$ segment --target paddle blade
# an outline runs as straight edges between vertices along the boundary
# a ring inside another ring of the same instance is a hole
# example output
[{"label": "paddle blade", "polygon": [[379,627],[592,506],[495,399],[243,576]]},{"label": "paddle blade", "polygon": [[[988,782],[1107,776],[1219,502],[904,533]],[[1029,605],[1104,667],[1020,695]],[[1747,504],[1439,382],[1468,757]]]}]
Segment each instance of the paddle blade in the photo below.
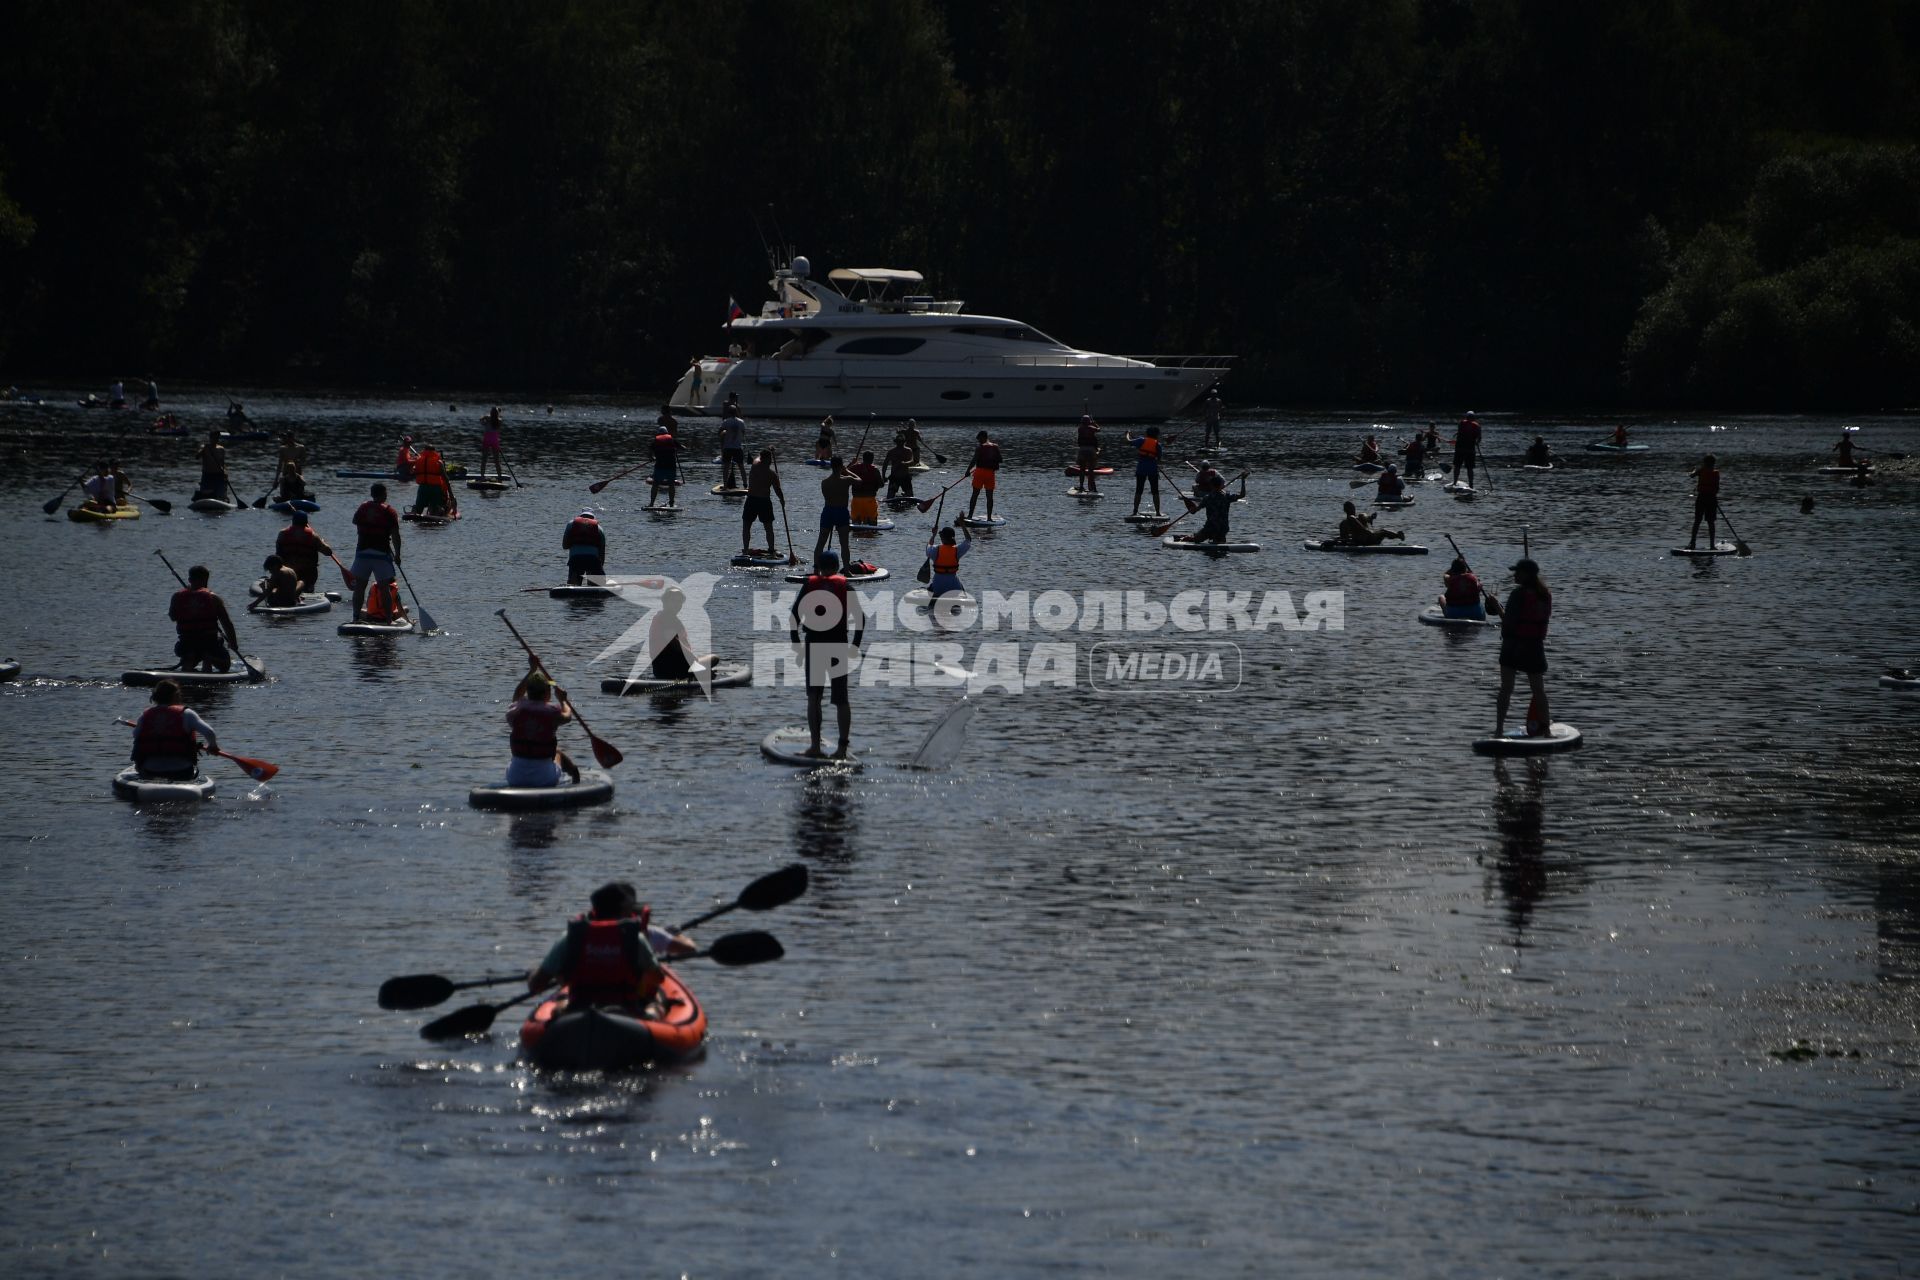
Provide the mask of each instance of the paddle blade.
[{"label": "paddle blade", "polygon": [[393,1010],[412,1010],[430,1007],[444,1002],[457,989],[450,980],[438,974],[419,974],[392,977],[381,985],[378,995],[379,1008]]},{"label": "paddle blade", "polygon": [[418,602],[416,597],[416,603],[419,624],[422,636],[429,636],[439,630],[435,621],[430,614]]},{"label": "paddle blade", "polygon": [[490,1029],[499,1011],[504,1005],[479,1004],[465,1007],[431,1022],[421,1028],[420,1035],[426,1039],[450,1039],[483,1033]]},{"label": "paddle blade", "polygon": [[978,704],[964,698],[935,723],[908,764],[910,768],[929,770],[945,768],[957,759],[964,744],[967,728],[978,709]]},{"label": "paddle blade", "polygon": [[65,495],[63,494],[43,504],[43,513],[51,515],[58,511],[64,500]]},{"label": "paddle blade", "polygon": [[588,489],[589,493],[598,494],[612,481],[608,480],[600,480],[589,485]]},{"label": "paddle blade", "polygon": [[155,499],[149,498],[145,500],[161,514],[170,514],[172,510],[173,505],[171,501],[163,499]]},{"label": "paddle blade", "polygon": [[740,967],[778,960],[784,955],[783,946],[770,934],[757,930],[726,935],[718,939],[705,951],[698,954],[727,967]]},{"label": "paddle blade", "polygon": [[336,561],[336,565],[341,573],[346,590],[350,592],[355,589],[356,581],[350,570],[343,564]]},{"label": "paddle blade", "polygon": [[805,864],[794,863],[758,879],[743,890],[736,901],[738,907],[752,911],[764,911],[789,903],[804,894],[809,884],[809,869]]},{"label": "paddle blade", "polygon": [[242,656],[242,664],[247,672],[249,681],[256,683],[264,681],[266,677],[264,669],[261,665],[252,659]]},{"label": "paddle blade", "polygon": [[624,758],[623,754],[613,745],[598,737],[590,735],[590,742],[596,761],[604,768],[610,769],[620,764]]},{"label": "paddle blade", "polygon": [[268,782],[279,772],[279,766],[259,759],[238,756],[221,750],[218,755],[233,762],[240,767],[258,782]]}]

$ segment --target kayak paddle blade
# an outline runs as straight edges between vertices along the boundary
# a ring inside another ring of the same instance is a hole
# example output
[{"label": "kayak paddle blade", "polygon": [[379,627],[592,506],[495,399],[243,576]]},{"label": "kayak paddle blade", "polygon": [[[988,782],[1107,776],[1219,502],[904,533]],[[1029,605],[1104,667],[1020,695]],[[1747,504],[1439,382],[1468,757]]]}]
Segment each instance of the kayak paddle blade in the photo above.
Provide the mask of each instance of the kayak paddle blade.
[{"label": "kayak paddle blade", "polygon": [[415,1010],[433,1006],[445,1001],[455,990],[454,984],[442,975],[420,974],[393,977],[381,985],[378,995],[379,1008],[393,1010]]},{"label": "kayak paddle blade", "polygon": [[783,946],[770,934],[758,931],[749,931],[724,936],[716,940],[702,955],[725,967],[740,967],[778,960],[784,955]]},{"label": "kayak paddle blade", "polygon": [[795,863],[760,878],[743,890],[736,905],[751,911],[764,911],[791,902],[804,894],[809,884],[809,871],[805,864]]},{"label": "kayak paddle blade", "polygon": [[423,1026],[420,1033],[424,1039],[447,1039],[480,1034],[490,1029],[498,1012],[505,1005],[477,1004],[463,1008]]}]

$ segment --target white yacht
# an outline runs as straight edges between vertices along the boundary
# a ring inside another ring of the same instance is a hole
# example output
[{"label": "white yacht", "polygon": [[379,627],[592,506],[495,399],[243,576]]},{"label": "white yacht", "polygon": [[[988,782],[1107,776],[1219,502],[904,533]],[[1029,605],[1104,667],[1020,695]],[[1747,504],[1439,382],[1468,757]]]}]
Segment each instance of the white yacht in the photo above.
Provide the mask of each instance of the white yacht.
[{"label": "white yacht", "polygon": [[825,283],[812,279],[809,259],[797,255],[773,272],[772,297],[754,317],[737,316],[727,324],[727,354],[700,357],[689,365],[667,403],[677,414],[712,414],[733,393],[746,416],[807,418],[872,413],[887,418],[1070,421],[1085,413],[1111,421],[1162,421],[1190,404],[1224,376],[1232,356],[1123,357],[1076,349],[1016,320],[964,312],[963,302],[926,296],[920,272],[878,268],[833,269]]}]

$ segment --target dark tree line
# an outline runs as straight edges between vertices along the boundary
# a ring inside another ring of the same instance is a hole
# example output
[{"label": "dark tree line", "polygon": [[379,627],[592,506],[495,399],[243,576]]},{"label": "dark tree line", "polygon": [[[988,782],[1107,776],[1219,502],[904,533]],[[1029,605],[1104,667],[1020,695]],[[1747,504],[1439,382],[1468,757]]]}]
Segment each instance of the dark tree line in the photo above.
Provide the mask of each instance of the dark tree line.
[{"label": "dark tree line", "polygon": [[789,237],[818,264],[916,266],[943,292],[1101,350],[1238,352],[1235,395],[1290,401],[1715,404],[1783,408],[1920,404],[1920,12],[1915,0],[1608,0],[1259,0],[1181,5],[1120,0],[715,0],[337,0],[324,6],[260,0],[14,0],[0,74],[0,361],[43,374],[319,382],[470,383],[528,390],[614,386],[663,392],[690,354],[715,347],[728,294],[757,309],[766,272],[753,216],[773,205]]}]

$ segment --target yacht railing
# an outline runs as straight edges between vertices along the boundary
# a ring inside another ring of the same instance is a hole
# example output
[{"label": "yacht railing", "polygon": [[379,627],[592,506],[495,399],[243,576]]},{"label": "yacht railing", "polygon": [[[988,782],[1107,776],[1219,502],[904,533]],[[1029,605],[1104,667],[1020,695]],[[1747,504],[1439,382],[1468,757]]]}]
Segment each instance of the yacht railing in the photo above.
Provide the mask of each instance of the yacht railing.
[{"label": "yacht railing", "polygon": [[1111,367],[1118,368],[1139,367],[1143,362],[1161,368],[1206,369],[1227,369],[1236,357],[1231,355],[1156,355],[1124,356],[1066,353],[1057,352],[1031,355],[974,355],[966,358],[965,363],[1036,367]]}]

